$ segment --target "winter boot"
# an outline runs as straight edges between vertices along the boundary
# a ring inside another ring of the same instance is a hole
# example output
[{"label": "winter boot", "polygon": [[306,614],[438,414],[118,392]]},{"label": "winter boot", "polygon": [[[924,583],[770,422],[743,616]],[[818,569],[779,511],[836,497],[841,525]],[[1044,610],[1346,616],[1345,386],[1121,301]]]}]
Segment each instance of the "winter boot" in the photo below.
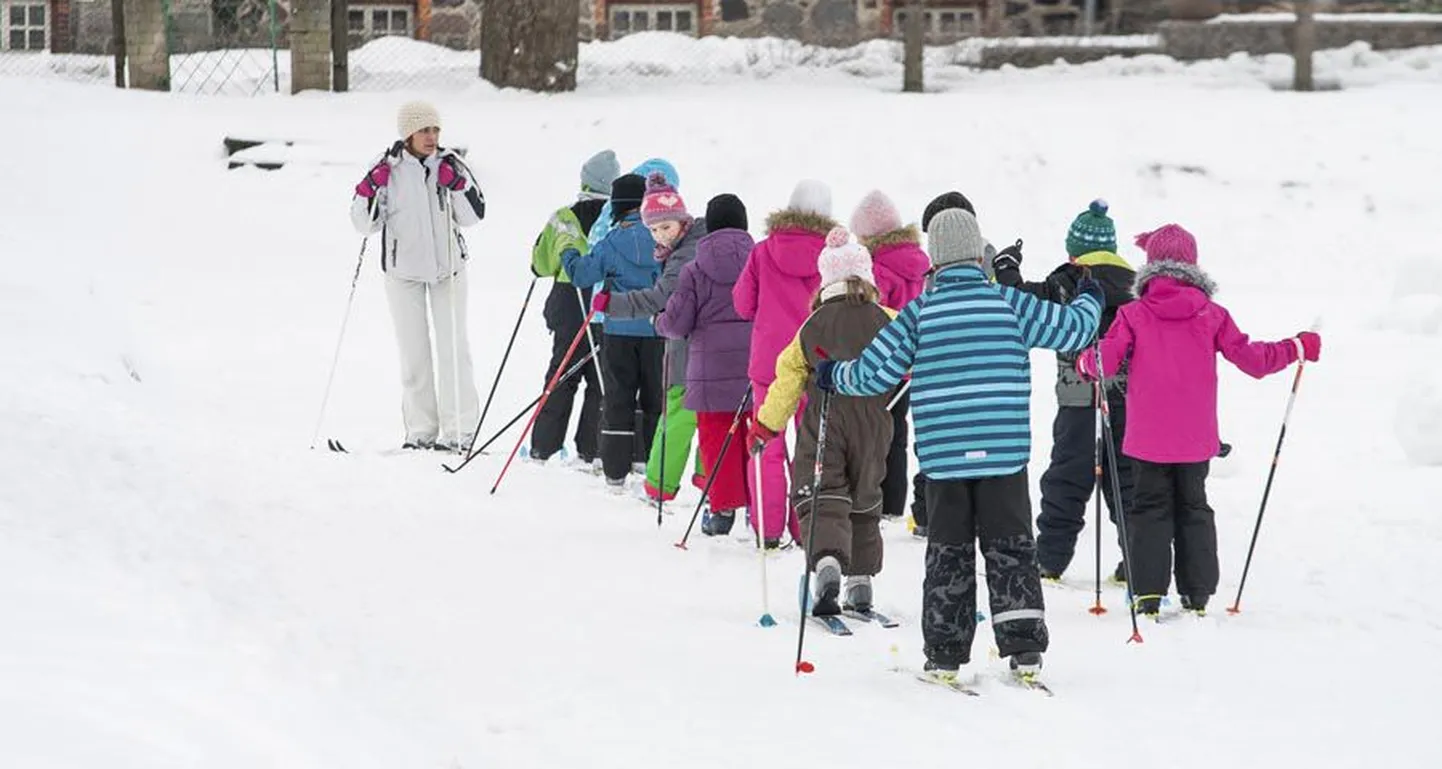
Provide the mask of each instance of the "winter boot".
[{"label": "winter boot", "polygon": [[1193,612],[1198,616],[1204,616],[1206,613],[1206,607],[1210,596],[1201,594],[1181,595],[1181,605],[1184,610]]},{"label": "winter boot", "polygon": [[829,555],[821,558],[817,563],[815,570],[814,598],[812,602],[812,615],[817,616],[833,616],[840,613],[840,607],[837,600],[840,593],[842,580],[842,570],[838,558]]},{"label": "winter boot", "polygon": [[1039,566],[1039,575],[1042,580],[1050,582],[1061,582],[1062,571],[1055,571],[1048,568]]},{"label": "winter boot", "polygon": [[843,609],[864,613],[870,611],[872,607],[872,594],[871,577],[867,575],[850,575],[845,578]]},{"label": "winter boot", "polygon": [[1042,667],[1042,657],[1041,652],[1029,651],[1027,652],[1019,652],[1011,656],[1009,664],[1012,671],[1020,676],[1026,676],[1038,674]]},{"label": "winter boot", "polygon": [[1161,596],[1144,596],[1136,599],[1136,613],[1140,616],[1147,617],[1155,619],[1160,616]]},{"label": "winter boot", "polygon": [[408,441],[403,443],[402,450],[431,450],[435,447],[433,443],[419,441]]},{"label": "winter boot", "polygon": [[626,490],[626,478],[614,479],[606,477],[605,480],[606,491],[611,494],[619,496],[625,494]]},{"label": "winter boot", "polygon": [[923,666],[923,675],[927,680],[944,685],[954,687],[963,684],[959,679],[959,666],[953,665],[949,666],[938,663],[928,659]]},{"label": "winter boot", "polygon": [[1127,583],[1126,578],[1125,563],[1119,562],[1109,580],[1113,585],[1126,586]]},{"label": "winter boot", "polygon": [[735,518],[735,510],[713,511],[708,510],[703,513],[702,524],[702,533],[707,536],[722,536],[727,534],[731,531]]}]

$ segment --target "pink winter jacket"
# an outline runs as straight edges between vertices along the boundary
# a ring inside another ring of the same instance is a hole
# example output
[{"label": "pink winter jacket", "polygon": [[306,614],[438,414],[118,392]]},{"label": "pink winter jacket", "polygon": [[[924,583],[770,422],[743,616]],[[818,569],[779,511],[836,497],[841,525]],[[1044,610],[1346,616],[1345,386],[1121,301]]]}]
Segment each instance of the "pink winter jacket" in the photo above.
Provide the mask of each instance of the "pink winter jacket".
[{"label": "pink winter jacket", "polygon": [[881,295],[881,305],[899,311],[922,293],[925,287],[926,274],[930,269],[930,259],[920,246],[920,236],[914,226],[870,238],[863,239],[863,243],[872,253],[874,278]]},{"label": "pink winter jacket", "polygon": [[775,380],[776,360],[792,340],[810,313],[810,303],[821,282],[816,261],[825,243],[825,236],[836,223],[827,217],[796,211],[780,211],[767,218],[768,236],[753,248],[733,289],[733,299],[737,313],[744,319],[754,321],[747,376],[755,383],[768,386]]},{"label": "pink winter jacket", "polygon": [[[1166,261],[1147,264],[1138,272],[1136,282],[1139,299],[1121,307],[1100,347],[1106,375],[1114,375],[1124,361],[1129,361],[1126,428],[1122,453],[1133,458],[1156,463],[1193,463],[1213,459],[1219,450],[1216,353],[1220,354],[1245,373],[1257,379],[1282,370],[1299,357],[1293,341],[1252,342],[1237,327],[1227,310],[1210,299],[1216,285],[1197,266]],[[1080,354],[1077,367],[1085,375],[1095,380],[1095,347]]]}]

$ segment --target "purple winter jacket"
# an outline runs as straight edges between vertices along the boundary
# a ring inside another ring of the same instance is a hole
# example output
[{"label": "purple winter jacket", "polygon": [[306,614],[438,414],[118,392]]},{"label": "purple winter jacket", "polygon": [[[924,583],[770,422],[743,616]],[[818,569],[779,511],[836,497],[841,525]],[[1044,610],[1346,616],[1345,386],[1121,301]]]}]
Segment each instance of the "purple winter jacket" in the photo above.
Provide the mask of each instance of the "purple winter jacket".
[{"label": "purple winter jacket", "polygon": [[698,242],[695,259],[682,269],[675,291],[668,300],[664,312],[654,320],[657,331],[670,339],[689,338],[689,356],[686,373],[685,407],[696,412],[734,412],[739,406],[749,383],[747,370],[753,324],[736,313],[732,292],[755,242],[745,230],[727,228],[707,235]]}]

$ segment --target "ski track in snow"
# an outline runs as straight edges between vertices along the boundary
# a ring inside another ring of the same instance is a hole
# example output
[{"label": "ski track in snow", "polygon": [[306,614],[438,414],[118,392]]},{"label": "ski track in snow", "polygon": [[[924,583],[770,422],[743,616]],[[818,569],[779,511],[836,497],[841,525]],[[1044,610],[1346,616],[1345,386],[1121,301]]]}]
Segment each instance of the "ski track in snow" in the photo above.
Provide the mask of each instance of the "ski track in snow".
[{"label": "ski track in snow", "polygon": [[[1067,222],[1096,195],[1109,199],[1127,259],[1141,259],[1128,236],[1172,220],[1190,227],[1238,325],[1257,338],[1282,338],[1323,319],[1324,361],[1306,371],[1240,616],[1228,616],[1292,375],[1255,382],[1221,365],[1223,438],[1237,446],[1209,484],[1220,532],[1224,583],[1208,618],[1142,626],[1145,644],[1131,644],[1120,590],[1107,589],[1105,617],[1089,616],[1089,591],[1048,589],[1050,700],[985,679],[978,700],[924,687],[889,668],[922,664],[919,610],[923,544],[891,525],[877,605],[905,623],[893,631],[859,624],[849,640],[807,630],[811,677],[794,678],[798,551],[768,563],[770,607],[781,626],[762,630],[756,555],[734,537],[677,548],[695,492],[661,526],[640,502],[606,496],[594,477],[518,462],[494,497],[488,494],[516,432],[456,477],[440,472],[441,455],[380,456],[399,440],[394,342],[373,255],[364,268],[319,449],[307,449],[359,244],[344,213],[355,177],[392,138],[394,106],[412,93],[237,100],[126,93],[73,84],[0,79],[6,114],[0,188],[0,361],[0,602],[7,610],[0,648],[0,753],[18,766],[205,767],[929,767],[956,760],[1021,767],[1102,767],[1137,759],[1176,767],[1442,765],[1432,726],[1442,633],[1436,591],[1417,589],[1442,545],[1442,469],[1410,464],[1399,438],[1408,422],[1438,421],[1436,400],[1400,384],[1440,380],[1437,329],[1397,318],[1419,264],[1436,269],[1442,92],[1419,82],[1304,96],[1169,76],[1089,79],[1011,74],[977,78],[955,93],[909,98],[835,82],[733,85],[549,97],[489,92],[437,95],[448,142],[468,146],[489,202],[488,220],[466,232],[472,255],[471,331],[479,386],[488,388],[528,282],[527,251],[548,213],[574,196],[578,164],[607,145],[629,165],[656,154],[675,160],[692,211],[723,190],[740,193],[758,227],[803,175],[831,182],[839,219],[872,186],[888,191],[910,220],[934,194],[956,186],[975,201],[986,234],[998,244],[1024,237],[1029,278],[1056,265]],[[482,434],[500,426],[540,389],[549,342],[535,301]],[[257,134],[310,140],[309,156],[280,171],[225,170],[220,137]],[[1033,483],[1049,456],[1054,360],[1034,354]],[[1083,584],[1093,572],[1090,528],[1067,578]],[[999,673],[985,622],[974,646],[975,665]],[[323,438],[339,437],[355,454],[326,453]],[[1117,562],[1109,527],[1102,565]]]}]

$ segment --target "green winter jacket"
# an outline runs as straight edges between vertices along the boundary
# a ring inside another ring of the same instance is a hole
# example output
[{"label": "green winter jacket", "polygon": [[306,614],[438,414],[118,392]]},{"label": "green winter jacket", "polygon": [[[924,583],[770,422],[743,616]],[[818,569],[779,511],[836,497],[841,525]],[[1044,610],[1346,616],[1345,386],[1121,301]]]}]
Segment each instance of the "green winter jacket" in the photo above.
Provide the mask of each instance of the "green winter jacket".
[{"label": "green winter jacket", "polygon": [[558,209],[551,217],[535,242],[532,253],[532,272],[539,277],[550,277],[561,283],[571,283],[570,278],[562,267],[561,253],[571,248],[584,257],[589,251],[586,233],[576,213],[571,207]]}]

